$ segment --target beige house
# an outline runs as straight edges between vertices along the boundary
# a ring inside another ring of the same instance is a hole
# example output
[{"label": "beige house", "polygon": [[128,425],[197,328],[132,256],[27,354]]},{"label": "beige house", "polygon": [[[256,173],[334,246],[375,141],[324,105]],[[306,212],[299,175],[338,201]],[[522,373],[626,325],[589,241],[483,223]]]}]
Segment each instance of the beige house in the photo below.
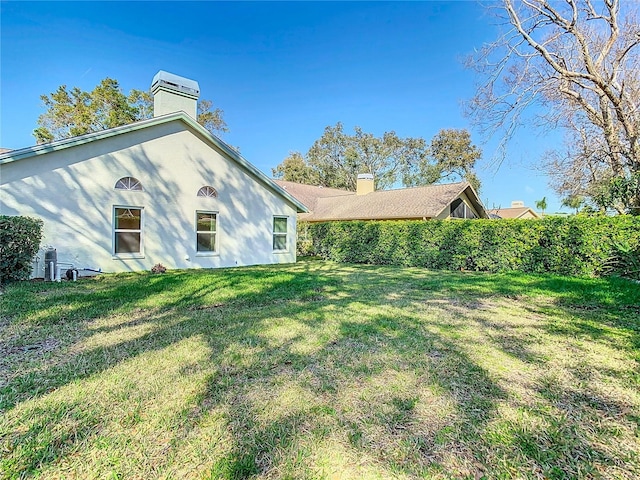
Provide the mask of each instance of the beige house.
[{"label": "beige house", "polygon": [[373,175],[363,174],[358,176],[357,192],[307,185],[275,179],[276,183],[307,207],[308,212],[299,214],[298,218],[304,221],[315,222],[353,220],[404,220],[408,219],[419,220],[457,218],[489,218],[477,195],[468,182],[441,184],[391,190],[375,191]]},{"label": "beige house", "polygon": [[502,219],[538,219],[542,217],[530,207],[526,207],[522,201],[513,201],[510,208],[501,208],[488,210],[489,215],[495,218]]},{"label": "beige house", "polygon": [[305,206],[243,158],[239,153],[211,134],[194,120],[199,89],[197,82],[160,71],[153,80],[154,118],[108,130],[0,154],[0,212],[4,215],[27,215],[44,220],[43,249],[34,264],[33,276],[44,276],[44,247],[56,248],[58,261],[81,270],[86,267],[107,272],[145,270],[160,262],[168,268],[211,268],[241,265],[296,262],[296,214],[306,212]]}]

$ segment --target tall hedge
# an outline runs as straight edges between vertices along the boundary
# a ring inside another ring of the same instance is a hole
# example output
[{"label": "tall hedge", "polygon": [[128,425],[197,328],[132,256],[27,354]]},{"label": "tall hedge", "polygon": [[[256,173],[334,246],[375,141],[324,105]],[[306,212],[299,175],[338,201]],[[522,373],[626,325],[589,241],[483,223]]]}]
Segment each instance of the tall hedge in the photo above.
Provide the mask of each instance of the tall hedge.
[{"label": "tall hedge", "polygon": [[42,220],[28,217],[0,215],[0,285],[12,281],[28,279],[32,270],[32,261],[38,252],[42,236],[42,230],[43,224]]},{"label": "tall hedge", "polygon": [[315,254],[335,261],[353,263],[388,264],[450,270],[546,272],[568,275],[590,276],[611,274],[640,275],[640,217],[625,216],[593,218],[574,216],[570,217],[549,217],[539,220],[494,220],[364,221],[333,222],[299,225],[300,253]]}]

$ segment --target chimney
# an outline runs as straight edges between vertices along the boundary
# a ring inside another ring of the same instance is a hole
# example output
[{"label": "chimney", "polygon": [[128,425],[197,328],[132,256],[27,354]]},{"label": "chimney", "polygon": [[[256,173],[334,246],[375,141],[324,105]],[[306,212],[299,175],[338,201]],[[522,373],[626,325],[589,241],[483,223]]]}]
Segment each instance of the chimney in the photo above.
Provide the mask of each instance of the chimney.
[{"label": "chimney", "polygon": [[369,193],[374,192],[375,188],[374,183],[374,178],[373,174],[362,173],[364,174],[358,174],[357,179],[357,186],[356,195],[364,195]]},{"label": "chimney", "polygon": [[176,112],[183,111],[195,119],[197,118],[197,100],[199,96],[199,86],[197,82],[177,75],[166,72],[161,70],[154,76],[151,87],[151,91],[154,98],[154,117]]},{"label": "chimney", "polygon": [[521,208],[525,206],[524,201],[512,201],[511,204],[511,208]]}]

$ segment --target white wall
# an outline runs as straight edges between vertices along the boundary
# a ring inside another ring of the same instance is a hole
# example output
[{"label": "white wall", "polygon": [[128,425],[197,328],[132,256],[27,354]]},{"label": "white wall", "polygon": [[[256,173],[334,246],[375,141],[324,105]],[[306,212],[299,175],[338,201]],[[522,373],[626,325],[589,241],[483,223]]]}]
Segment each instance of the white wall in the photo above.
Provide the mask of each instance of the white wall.
[{"label": "white wall", "polygon": [[[169,268],[209,268],[245,265],[295,262],[296,211],[294,206],[260,182],[179,119],[102,140],[0,165],[0,212],[5,215],[27,215],[44,219],[44,247],[51,245],[57,249],[59,261],[70,262],[79,268],[100,268],[106,272],[146,270],[159,262]],[[143,254],[135,258],[121,258],[113,254],[113,211],[115,206],[143,207]],[[196,253],[196,210],[218,212],[218,253],[204,255]],[[272,224],[274,215],[288,216],[288,250],[282,253],[272,252]],[[144,188],[142,192],[115,190],[117,179],[131,175],[140,180]],[[196,197],[197,191],[206,184],[217,189],[218,198]]]}]

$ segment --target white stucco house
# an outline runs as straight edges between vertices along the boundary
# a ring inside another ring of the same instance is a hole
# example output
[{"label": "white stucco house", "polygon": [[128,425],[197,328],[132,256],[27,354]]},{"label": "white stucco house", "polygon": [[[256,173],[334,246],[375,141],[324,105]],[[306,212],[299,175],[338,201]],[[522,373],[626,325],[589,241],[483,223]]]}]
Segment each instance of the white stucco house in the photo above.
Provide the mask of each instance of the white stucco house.
[{"label": "white stucco house", "polygon": [[[196,122],[196,107],[199,90],[197,82],[160,71],[154,78],[152,89],[154,96],[154,118],[99,132],[0,154],[0,213],[4,215],[22,215],[40,218],[44,221],[43,248],[56,248],[58,261],[72,264],[79,269],[87,267],[108,272],[147,270],[159,262],[169,268],[207,268],[296,262],[296,215],[307,210],[304,205],[276,184],[234,150]],[[39,261],[34,263],[33,277],[43,277],[45,269],[41,251]]]}]

